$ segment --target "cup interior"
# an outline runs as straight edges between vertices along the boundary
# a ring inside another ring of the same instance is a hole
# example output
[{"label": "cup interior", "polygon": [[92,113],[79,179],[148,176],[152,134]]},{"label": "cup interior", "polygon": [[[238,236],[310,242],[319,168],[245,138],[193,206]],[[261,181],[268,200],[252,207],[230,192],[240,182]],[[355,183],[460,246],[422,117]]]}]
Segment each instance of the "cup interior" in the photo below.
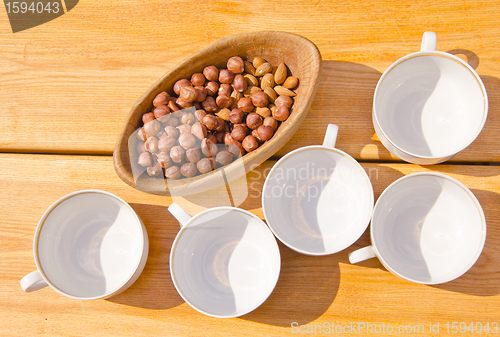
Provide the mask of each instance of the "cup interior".
[{"label": "cup interior", "polygon": [[274,289],[279,276],[281,260],[279,251],[275,238],[264,223],[254,215],[239,209],[222,207],[208,210],[197,215],[180,231],[174,242],[170,259],[170,264],[172,279],[179,293],[187,303],[197,310],[209,316],[225,318],[241,316],[255,309],[264,302]]},{"label": "cup interior", "polygon": [[390,270],[402,277],[418,283],[434,284],[448,282],[462,275],[475,263],[481,252],[485,242],[486,226],[483,211],[475,196],[465,186],[454,179],[444,175],[432,174],[413,174],[400,179],[387,188],[380,197],[375,206],[371,226],[372,243],[382,263]]},{"label": "cup interior", "polygon": [[36,255],[41,271],[52,286],[57,290],[68,296],[81,299],[90,299],[106,297],[112,294],[124,286],[135,273],[141,263],[143,256],[145,235],[142,223],[130,206],[121,200],[109,194],[96,191],[87,191],[71,195],[53,205],[44,218],[35,242]]},{"label": "cup interior", "polygon": [[264,214],[269,226],[276,236],[287,246],[303,254],[316,255],[325,255],[340,251],[351,245],[363,234],[369,223],[373,206],[373,189],[368,176],[363,168],[351,157],[340,150],[321,146],[312,146],[295,150],[279,160],[270,172],[264,185],[262,201]]},{"label": "cup interior", "polygon": [[471,68],[458,58],[441,52],[419,53],[412,54],[396,62],[382,75],[376,90],[374,100],[374,116],[382,131],[390,142],[399,149],[414,156],[425,157],[445,157],[453,155],[468,146],[479,134],[485,121],[487,112],[487,101],[485,89],[479,77]]}]

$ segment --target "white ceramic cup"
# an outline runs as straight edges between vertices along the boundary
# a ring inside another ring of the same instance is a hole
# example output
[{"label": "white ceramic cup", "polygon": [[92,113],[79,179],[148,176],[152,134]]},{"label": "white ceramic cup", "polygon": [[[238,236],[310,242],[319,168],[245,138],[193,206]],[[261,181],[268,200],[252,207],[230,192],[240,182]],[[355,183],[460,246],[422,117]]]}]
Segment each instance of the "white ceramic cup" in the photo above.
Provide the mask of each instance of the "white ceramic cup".
[{"label": "white ceramic cup", "polygon": [[403,57],[391,65],[383,74],[379,80],[374,93],[372,116],[374,127],[378,137],[382,143],[391,153],[408,162],[424,165],[436,164],[448,160],[471,144],[481,132],[487,117],[488,107],[488,99],[484,85],[479,76],[471,66],[454,55],[436,50],[436,34],[432,32],[425,32],[422,40],[421,51]]},{"label": "white ceramic cup", "polygon": [[168,209],[180,223],[182,227],[175,239],[170,253],[170,271],[173,282],[180,296],[194,309],[206,315],[221,318],[237,317],[249,313],[261,305],[273,291],[279,277],[281,262],[279,250],[276,240],[263,221],[251,213],[241,209],[232,207],[219,207],[208,209],[192,217],[174,202]]},{"label": "white ceramic cup", "polygon": [[348,154],[335,148],[338,126],[329,124],[322,146],[309,146],[297,149],[282,157],[273,167],[266,178],[262,195],[262,205],[265,218],[270,228],[279,240],[295,251],[310,255],[325,255],[338,252],[353,244],[365,231],[369,223],[374,201],[373,189],[369,177],[359,163]]},{"label": "white ceramic cup", "polygon": [[356,263],[376,256],[388,271],[402,278],[413,282],[425,284],[436,284],[448,282],[462,275],[472,267],[481,254],[485,242],[486,232],[486,223],[482,207],[472,192],[460,182],[444,174],[428,172],[409,174],[393,182],[380,196],[374,208],[371,224],[371,245],[353,252],[349,256],[350,263]]},{"label": "white ceramic cup", "polygon": [[148,236],[144,225],[133,209],[122,199],[108,192],[96,190],[84,190],[69,194],[61,198],[49,207],[40,220],[35,232],[33,250],[37,270],[22,278],[21,286],[24,291],[28,292],[40,289],[48,285],[61,294],[74,299],[95,299],[111,297],[123,291],[133,284],[142,272],[148,256]]}]

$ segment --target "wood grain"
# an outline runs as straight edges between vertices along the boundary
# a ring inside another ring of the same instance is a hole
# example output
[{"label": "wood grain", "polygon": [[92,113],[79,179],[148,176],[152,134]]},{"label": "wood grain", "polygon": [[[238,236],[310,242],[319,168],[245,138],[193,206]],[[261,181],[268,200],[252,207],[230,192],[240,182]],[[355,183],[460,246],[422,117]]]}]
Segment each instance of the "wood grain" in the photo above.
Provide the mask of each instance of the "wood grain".
[{"label": "wood grain", "polygon": [[302,35],[317,44],[325,63],[321,75],[319,89],[307,118],[301,126],[298,136],[293,138],[278,155],[307,144],[316,144],[320,141],[327,122],[338,123],[342,131],[337,145],[356,158],[372,160],[394,160],[386,149],[375,139],[371,118],[371,100],[379,76],[393,62],[404,55],[418,50],[423,32],[431,29],[437,33],[439,50],[464,54],[483,79],[490,99],[489,116],[483,131],[473,144],[452,160],[457,161],[500,161],[500,151],[496,143],[500,109],[500,64],[497,59],[500,52],[498,16],[494,15],[499,9],[498,1],[422,1],[408,6],[402,2],[373,0],[356,3],[330,0],[310,1],[303,0],[285,4],[281,1],[206,1],[195,6],[190,2],[175,0],[165,5],[163,1],[121,1],[119,5],[90,0],[80,3],[71,11],[58,19],[20,33],[12,34],[6,15],[0,15],[0,111],[0,147],[1,151],[100,154],[112,154],[121,129],[134,102],[167,71],[207,45],[231,34],[277,29]]},{"label": "wood grain", "polygon": [[[125,184],[116,176],[111,156],[92,156],[1,154],[0,182],[5,192],[0,195],[0,210],[4,220],[0,225],[0,280],[0,332],[1,336],[34,335],[68,336],[93,335],[107,336],[196,335],[246,335],[251,336],[294,335],[291,323],[296,322],[305,331],[309,326],[349,325],[362,322],[374,325],[423,327],[422,335],[430,335],[429,323],[440,323],[440,335],[448,335],[443,325],[448,321],[495,322],[500,311],[500,287],[497,280],[500,270],[500,166],[441,165],[424,168],[415,165],[391,163],[383,164],[362,164],[372,181],[376,199],[391,182],[406,174],[424,171],[435,171],[448,174],[466,184],[476,195],[485,212],[488,229],[486,244],[481,256],[473,268],[459,279],[443,285],[429,286],[414,284],[397,278],[384,269],[375,258],[356,265],[349,265],[347,253],[370,243],[366,232],[354,245],[339,253],[322,257],[303,256],[280,244],[282,267],[280,278],[272,295],[262,306],[245,316],[233,319],[215,319],[200,314],[185,304],[175,290],[170,278],[168,262],[171,245],[179,227],[167,210],[172,201],[179,203],[193,215],[203,209],[225,203],[224,199],[206,195],[186,198],[156,196],[139,191]],[[32,293],[23,293],[19,285],[20,278],[35,268],[32,253],[32,239],[38,220],[49,205],[60,197],[72,191],[90,188],[103,189],[119,196],[129,203],[144,221],[150,240],[150,250],[147,264],[140,278],[125,292],[108,300],[82,301],[69,299],[48,288]],[[261,217],[260,193],[264,179],[274,162],[267,161],[247,176],[248,196],[239,206]]]}]

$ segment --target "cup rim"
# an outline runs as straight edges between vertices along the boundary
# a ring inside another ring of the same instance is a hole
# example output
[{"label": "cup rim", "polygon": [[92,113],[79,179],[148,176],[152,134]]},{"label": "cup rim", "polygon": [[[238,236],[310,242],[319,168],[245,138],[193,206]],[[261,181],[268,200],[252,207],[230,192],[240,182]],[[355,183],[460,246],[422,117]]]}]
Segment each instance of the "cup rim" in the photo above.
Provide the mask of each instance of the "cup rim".
[{"label": "cup rim", "polygon": [[[237,207],[227,206],[221,206],[209,208],[201,212],[190,218],[186,224],[180,224],[181,228],[175,237],[170,250],[169,265],[170,275],[177,292],[188,305],[197,311],[208,316],[218,318],[235,318],[249,313],[256,309],[267,300],[274,290],[278,281],[281,270],[281,256],[279,247],[273,234],[265,223],[256,215],[246,210]],[[190,300],[181,290],[177,280],[173,269],[174,263],[174,258],[177,246],[182,235],[192,224],[196,220],[202,217],[206,214],[221,210],[234,211],[240,212],[254,219],[267,231],[275,244],[271,246],[276,250],[278,261],[276,278],[272,280],[273,285],[269,292],[264,295],[262,301],[255,307],[242,312],[229,315],[220,315],[209,312],[197,307]]]},{"label": "cup rim", "polygon": [[[401,278],[412,282],[431,285],[449,282],[463,275],[475,264],[482,252],[485,244],[487,227],[484,212],[476,196],[463,183],[448,175],[437,172],[418,172],[406,175],[394,181],[386,188],[384,190],[379,197],[373,209],[370,228],[370,235],[371,245],[377,257],[387,270]],[[457,273],[458,275],[440,282],[426,281],[420,281],[407,277],[396,271],[387,263],[381,255],[377,247],[377,244],[374,238],[373,220],[377,207],[383,199],[385,195],[389,193],[390,189],[401,182],[419,176],[430,176],[437,177],[448,180],[456,185],[466,192],[467,194],[474,203],[481,219],[481,223],[482,231],[481,242],[474,257],[469,262],[469,263],[461,272]]]},{"label": "cup rim", "polygon": [[[33,254],[36,266],[38,271],[46,283],[55,291],[67,297],[82,300],[90,300],[108,298],[126,289],[122,289],[136,274],[140,268],[146,254],[145,249],[147,245],[147,236],[144,225],[142,221],[130,205],[121,198],[109,192],[96,189],[86,189],[72,192],[63,196],[50,205],[39,220],[35,233],[33,243]],[[43,270],[38,253],[38,244],[42,228],[47,218],[51,213],[56,208],[65,201],[71,198],[86,193],[102,194],[115,199],[131,211],[134,217],[135,223],[141,227],[142,240],[140,242],[141,248],[141,252],[137,260],[134,264],[133,272],[123,281],[121,285],[112,291],[100,296],[85,297],[81,296],[77,296],[67,293],[60,289],[52,282],[50,280]]]},{"label": "cup rim", "polygon": [[[391,64],[383,73],[379,79],[376,86],[373,97],[372,112],[373,123],[375,123],[385,139],[395,148],[405,154],[414,158],[425,159],[431,160],[436,159],[452,157],[466,148],[479,136],[486,122],[488,114],[488,97],[486,89],[480,77],[474,69],[469,64],[458,57],[446,52],[438,51],[420,51],[411,53],[400,58]],[[376,98],[383,80],[387,77],[389,73],[402,63],[413,58],[422,57],[425,56],[430,56],[445,57],[462,65],[472,74],[479,86],[483,95],[484,110],[481,123],[471,139],[461,148],[455,151],[438,156],[420,155],[404,149],[395,143],[386,133],[383,129],[380,124],[376,107]]]},{"label": "cup rim", "polygon": [[[262,190],[261,203],[265,219],[269,228],[276,237],[285,245],[291,249],[302,254],[314,256],[322,256],[334,254],[346,249],[359,239],[369,226],[374,205],[374,197],[373,186],[366,172],[359,162],[357,161],[351,156],[345,152],[337,148],[321,145],[310,145],[293,150],[281,158],[273,165],[266,178]],[[289,158],[301,152],[309,151],[312,150],[319,150],[335,152],[349,160],[364,176],[369,187],[370,203],[370,212],[362,231],[357,239],[349,243],[343,248],[339,250],[328,252],[318,253],[304,250],[296,247],[285,240],[284,241],[273,228],[273,224],[268,219],[266,208],[265,193],[269,184],[269,179],[282,163],[286,161]]]}]

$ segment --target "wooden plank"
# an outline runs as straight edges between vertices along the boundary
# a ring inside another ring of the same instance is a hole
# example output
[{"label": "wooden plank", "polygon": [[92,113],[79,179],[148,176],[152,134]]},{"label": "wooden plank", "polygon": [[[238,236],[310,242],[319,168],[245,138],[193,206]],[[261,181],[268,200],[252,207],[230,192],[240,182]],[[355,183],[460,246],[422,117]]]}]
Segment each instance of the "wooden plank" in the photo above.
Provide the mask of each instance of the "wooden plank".
[{"label": "wooden plank", "polygon": [[[0,182],[2,189],[0,196],[0,243],[0,335],[5,336],[32,335],[89,336],[213,335],[295,335],[315,328],[324,333],[333,328],[349,326],[379,329],[386,328],[420,330],[420,335],[438,335],[431,333],[431,324],[439,324],[439,335],[452,335],[446,331],[446,322],[491,323],[497,321],[500,310],[500,289],[497,282],[500,268],[500,166],[441,165],[424,168],[415,165],[397,164],[363,164],[372,182],[376,198],[393,180],[410,173],[431,170],[448,174],[466,184],[476,195],[483,207],[487,219],[488,235],[483,253],[474,267],[462,277],[445,285],[431,286],[413,284],[393,276],[374,259],[355,265],[349,265],[347,253],[370,243],[366,232],[354,245],[339,253],[322,257],[303,256],[280,244],[282,267],[280,278],[274,292],[263,305],[250,314],[234,319],[215,319],[200,314],[185,304],[175,290],[169,275],[169,251],[179,226],[166,210],[173,200],[193,214],[215,205],[215,196],[208,193],[201,196],[186,198],[161,197],[134,190],[120,180],[114,172],[112,158],[108,156],[91,156],[0,154]],[[69,299],[48,288],[32,293],[23,293],[19,285],[20,278],[35,268],[32,255],[32,239],[38,220],[46,208],[61,196],[74,191],[89,188],[101,189],[114,193],[130,203],[145,223],[150,239],[149,258],[142,275],[127,291],[109,300],[82,301]],[[248,198],[239,206],[262,217],[259,194],[265,177],[274,162],[268,161],[247,176]]]},{"label": "wooden plank", "polygon": [[210,43],[231,34],[263,30],[283,30],[301,34],[317,44],[325,61],[321,77],[321,86],[307,118],[296,135],[277,155],[283,154],[300,146],[320,143],[327,123],[338,123],[341,127],[338,146],[356,158],[392,160],[391,154],[374,138],[374,130],[371,121],[371,102],[376,83],[382,72],[393,62],[404,55],[418,50],[422,33],[427,30],[437,31],[439,50],[465,53],[484,81],[490,100],[490,112],[484,130],[475,142],[453,159],[457,161],[500,161],[500,151],[496,144],[500,105],[500,65],[498,61],[500,28],[496,14],[500,8],[498,1],[423,1],[409,5],[396,1],[366,1],[354,5],[348,1],[325,0],[312,2],[304,0],[288,4],[281,1],[207,1],[194,7],[190,2],[171,1],[166,6],[163,1],[124,1],[117,5],[94,0],[80,3],[64,16],[37,27],[15,34],[11,33],[6,14],[0,18],[0,130],[0,150],[12,152],[37,152],[111,154],[121,128],[132,105],[150,85],[181,61]]}]

